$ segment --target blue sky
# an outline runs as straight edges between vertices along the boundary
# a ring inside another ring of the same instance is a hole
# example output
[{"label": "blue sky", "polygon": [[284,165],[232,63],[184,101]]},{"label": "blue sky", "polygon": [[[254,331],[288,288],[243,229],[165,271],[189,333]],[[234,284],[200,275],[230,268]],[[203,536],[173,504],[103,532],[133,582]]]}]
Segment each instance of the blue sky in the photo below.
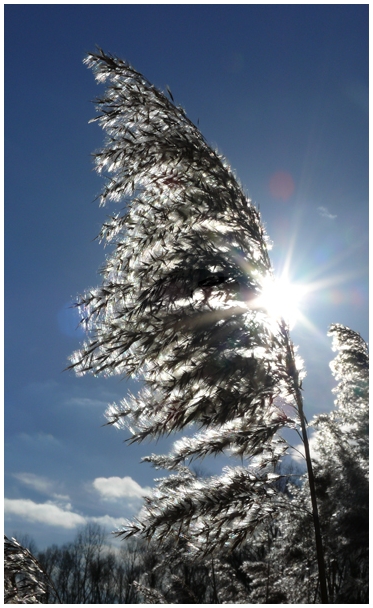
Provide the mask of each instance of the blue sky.
[{"label": "blue sky", "polygon": [[103,133],[88,121],[95,113],[92,101],[100,92],[91,73],[81,64],[86,52],[98,46],[127,60],[160,88],[169,85],[176,101],[200,127],[206,139],[227,157],[249,196],[259,205],[268,234],[274,243],[271,258],[278,274],[288,262],[292,279],[315,287],[303,301],[302,312],[308,323],[298,323],[292,334],[309,372],[304,385],[308,417],[333,408],[332,381],[328,365],[333,356],[326,333],[331,322],[344,323],[368,338],[368,5],[5,5],[5,442],[5,533],[30,534],[39,547],[72,539],[78,526],[94,520],[111,529],[138,512],[143,494],[158,475],[149,465],[139,463],[141,457],[154,451],[169,449],[170,441],[157,445],[127,446],[124,433],[103,425],[106,405],[121,398],[132,384],[121,378],[78,378],[64,370],[68,357],[79,345],[81,335],[75,330],[77,319],[68,307],[82,291],[99,283],[98,271],[106,255],[95,238],[110,209],[100,209],[94,199],[103,185],[94,172],[90,154],[102,145]]}]

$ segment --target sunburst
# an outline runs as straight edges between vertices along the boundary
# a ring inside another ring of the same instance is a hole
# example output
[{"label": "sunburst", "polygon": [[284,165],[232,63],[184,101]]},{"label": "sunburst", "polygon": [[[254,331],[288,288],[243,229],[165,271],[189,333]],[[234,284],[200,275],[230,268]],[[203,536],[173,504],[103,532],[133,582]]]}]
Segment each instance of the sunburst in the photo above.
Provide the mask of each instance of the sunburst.
[{"label": "sunburst", "polygon": [[305,285],[298,283],[292,282],[285,273],[279,277],[266,277],[262,283],[262,291],[257,301],[258,306],[265,309],[271,318],[275,320],[283,319],[291,329],[301,317],[300,307],[302,300],[308,290]]}]

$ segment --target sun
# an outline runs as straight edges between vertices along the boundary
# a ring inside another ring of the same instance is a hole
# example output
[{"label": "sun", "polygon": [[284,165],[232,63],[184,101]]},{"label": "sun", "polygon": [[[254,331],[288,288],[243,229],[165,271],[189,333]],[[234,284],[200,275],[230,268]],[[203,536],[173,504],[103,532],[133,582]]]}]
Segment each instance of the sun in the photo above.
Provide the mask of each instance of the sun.
[{"label": "sun", "polygon": [[279,277],[266,277],[262,283],[262,292],[256,303],[261,307],[265,309],[271,318],[278,321],[283,319],[291,329],[301,316],[300,309],[301,301],[307,291],[304,285],[296,283],[292,283],[286,275]]}]

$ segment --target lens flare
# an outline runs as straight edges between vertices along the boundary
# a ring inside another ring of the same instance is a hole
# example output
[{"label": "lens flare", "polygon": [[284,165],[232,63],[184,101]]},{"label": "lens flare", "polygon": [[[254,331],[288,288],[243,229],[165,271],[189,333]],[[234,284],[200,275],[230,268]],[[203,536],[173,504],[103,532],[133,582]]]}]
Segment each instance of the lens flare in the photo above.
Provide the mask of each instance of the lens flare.
[{"label": "lens flare", "polygon": [[269,188],[272,196],[276,199],[280,199],[285,202],[289,200],[293,194],[295,189],[294,181],[290,173],[282,171],[278,171],[271,176],[269,184]]}]

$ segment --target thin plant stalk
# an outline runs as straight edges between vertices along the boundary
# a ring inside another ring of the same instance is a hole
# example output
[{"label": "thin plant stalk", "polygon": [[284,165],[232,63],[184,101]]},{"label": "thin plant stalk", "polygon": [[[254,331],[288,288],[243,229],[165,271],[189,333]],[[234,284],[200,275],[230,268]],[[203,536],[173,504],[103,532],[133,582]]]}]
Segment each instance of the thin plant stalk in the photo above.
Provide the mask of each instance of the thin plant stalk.
[{"label": "thin plant stalk", "polygon": [[306,421],[303,404],[303,398],[299,378],[299,374],[296,367],[293,344],[290,339],[288,330],[284,321],[281,321],[281,328],[282,333],[286,339],[287,345],[288,363],[288,373],[292,376],[293,380],[294,396],[296,401],[301,427],[301,435],[304,446],[311,502],[315,536],[316,553],[318,566],[320,589],[321,599],[323,604],[328,603],[328,599],[324,555],[318,510],[316,495],[315,482],[309,444],[306,426]]}]

